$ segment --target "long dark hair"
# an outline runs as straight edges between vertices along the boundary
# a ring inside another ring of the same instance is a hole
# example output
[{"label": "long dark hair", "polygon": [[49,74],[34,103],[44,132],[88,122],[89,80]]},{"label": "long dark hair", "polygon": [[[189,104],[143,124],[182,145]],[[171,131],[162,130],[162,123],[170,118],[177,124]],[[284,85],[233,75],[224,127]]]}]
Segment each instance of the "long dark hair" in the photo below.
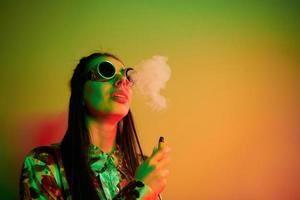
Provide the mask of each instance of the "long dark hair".
[{"label": "long dark hair", "polygon": [[[85,123],[85,107],[83,104],[83,88],[84,84],[87,80],[85,74],[87,64],[94,58],[105,56],[108,57],[112,57],[120,61],[117,57],[109,53],[94,53],[90,55],[82,58],[74,70],[70,85],[71,91],[69,106],[68,127],[64,137],[61,143],[61,150],[63,163],[69,186],[69,191],[72,196],[72,199],[89,199],[94,200],[99,199],[92,181],[92,173],[88,161],[88,148],[91,143],[89,133]],[[131,111],[129,110],[128,114],[118,123],[116,143],[120,148],[123,154],[131,175],[133,177],[139,164],[140,156],[143,156],[142,150],[138,139]]]}]

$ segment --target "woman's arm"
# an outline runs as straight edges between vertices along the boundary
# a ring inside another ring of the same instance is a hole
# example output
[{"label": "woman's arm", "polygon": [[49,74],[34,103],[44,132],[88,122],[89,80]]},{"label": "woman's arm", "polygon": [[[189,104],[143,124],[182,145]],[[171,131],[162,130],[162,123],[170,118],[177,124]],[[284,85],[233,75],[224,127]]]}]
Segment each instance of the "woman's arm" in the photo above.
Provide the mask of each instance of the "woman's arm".
[{"label": "woman's arm", "polygon": [[49,200],[47,199],[56,200],[62,200],[63,198],[61,190],[57,183],[56,179],[54,174],[57,168],[56,164],[53,160],[51,155],[47,153],[42,153],[37,150],[33,150],[32,152],[27,155],[24,161],[22,172],[20,180],[20,199],[29,200],[27,199]]}]

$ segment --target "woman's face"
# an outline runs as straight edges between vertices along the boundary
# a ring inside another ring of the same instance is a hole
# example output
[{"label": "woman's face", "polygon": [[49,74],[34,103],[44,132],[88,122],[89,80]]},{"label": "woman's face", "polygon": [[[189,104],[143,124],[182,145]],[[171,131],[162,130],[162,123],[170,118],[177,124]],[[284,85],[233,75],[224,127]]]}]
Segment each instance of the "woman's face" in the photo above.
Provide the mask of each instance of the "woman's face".
[{"label": "woman's face", "polygon": [[83,93],[84,101],[86,107],[89,115],[96,117],[103,117],[107,116],[111,117],[115,117],[119,119],[123,118],[128,112],[130,107],[132,94],[132,90],[129,81],[127,80],[123,70],[125,68],[123,64],[119,61],[111,57],[104,56],[95,58],[88,63],[87,67],[87,71],[91,70],[95,72],[98,64],[104,61],[109,61],[115,66],[116,70],[116,76],[112,79],[101,81],[89,80],[88,79],[84,85]]}]

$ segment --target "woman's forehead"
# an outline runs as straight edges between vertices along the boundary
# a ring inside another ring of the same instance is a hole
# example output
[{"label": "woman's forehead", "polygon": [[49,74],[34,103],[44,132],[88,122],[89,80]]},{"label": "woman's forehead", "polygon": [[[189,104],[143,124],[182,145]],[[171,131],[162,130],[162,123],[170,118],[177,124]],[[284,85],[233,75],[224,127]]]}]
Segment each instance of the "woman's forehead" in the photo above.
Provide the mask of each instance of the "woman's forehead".
[{"label": "woman's forehead", "polygon": [[125,68],[124,64],[120,61],[112,57],[106,56],[100,56],[102,57],[93,58],[87,65],[87,70],[89,70],[95,67],[100,63],[104,61],[108,61],[112,63],[116,68],[117,72],[118,71]]}]

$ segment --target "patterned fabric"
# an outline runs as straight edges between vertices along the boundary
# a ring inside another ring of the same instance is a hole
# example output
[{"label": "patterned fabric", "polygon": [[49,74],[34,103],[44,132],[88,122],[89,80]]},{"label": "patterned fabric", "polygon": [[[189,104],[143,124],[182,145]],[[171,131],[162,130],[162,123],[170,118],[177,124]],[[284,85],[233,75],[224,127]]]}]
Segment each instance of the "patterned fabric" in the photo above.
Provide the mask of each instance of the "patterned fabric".
[{"label": "patterned fabric", "polygon": [[[68,184],[64,170],[59,149],[60,148],[59,144],[55,144],[55,145],[40,147],[34,149],[25,157],[20,184],[20,189],[21,199],[33,199],[44,200],[48,199],[63,200],[61,199],[71,200]],[[127,166],[125,160],[123,160],[124,156],[120,153],[119,148],[117,148],[109,154],[103,152],[97,147],[93,145],[90,145],[89,150],[89,163],[94,174],[93,181],[99,197],[101,199],[112,200],[118,193],[128,182],[134,179],[129,175]]]}]

